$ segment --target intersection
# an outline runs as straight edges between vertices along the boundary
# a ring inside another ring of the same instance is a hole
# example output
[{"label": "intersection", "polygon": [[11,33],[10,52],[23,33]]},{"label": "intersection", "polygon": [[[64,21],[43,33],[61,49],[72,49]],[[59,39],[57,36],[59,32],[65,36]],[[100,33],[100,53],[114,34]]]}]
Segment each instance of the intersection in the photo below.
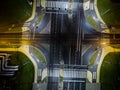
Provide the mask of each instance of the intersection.
[{"label": "intersection", "polygon": [[[33,12],[31,16],[23,25],[27,27],[28,28],[24,31],[20,32],[7,32],[5,33],[1,32],[0,35],[0,52],[10,51],[15,51],[15,49],[22,52],[28,57],[29,57],[33,64],[35,72],[34,73],[34,80],[33,85],[31,90],[65,90],[88,90],[88,86],[86,85],[89,85],[94,88],[99,87],[100,87],[99,77],[100,73],[100,66],[103,59],[101,59],[105,52],[102,51],[104,47],[106,47],[110,45],[113,45],[120,44],[120,33],[113,33],[115,32],[107,33],[103,33],[102,29],[103,29],[102,25],[104,25],[105,24],[98,21],[94,21],[98,24],[99,28],[98,30],[88,22],[85,15],[89,14],[89,11],[84,11],[84,4],[83,6],[84,1],[80,0],[80,1],[76,0],[68,1],[64,0],[60,1],[51,1],[47,0],[45,6],[41,7],[40,2],[39,0],[34,0],[32,1],[33,7],[32,12]],[[98,52],[94,61],[94,64],[91,66],[89,66],[90,58],[95,54],[93,53]],[[94,8],[90,7],[91,8],[93,17],[95,16],[97,19],[97,16],[94,10]],[[33,51],[32,47],[36,47],[36,49],[40,52],[36,54],[35,55],[34,49]],[[41,57],[43,56],[47,64],[42,63],[42,59]],[[91,5],[95,5],[94,4],[93,0],[91,0]],[[90,78],[89,75],[93,75]],[[42,55],[42,56],[39,56],[39,54]],[[100,88],[97,89],[100,90]],[[27,48],[24,47],[26,46]],[[18,48],[13,48],[16,47]],[[42,54],[39,53],[41,52]]]}]

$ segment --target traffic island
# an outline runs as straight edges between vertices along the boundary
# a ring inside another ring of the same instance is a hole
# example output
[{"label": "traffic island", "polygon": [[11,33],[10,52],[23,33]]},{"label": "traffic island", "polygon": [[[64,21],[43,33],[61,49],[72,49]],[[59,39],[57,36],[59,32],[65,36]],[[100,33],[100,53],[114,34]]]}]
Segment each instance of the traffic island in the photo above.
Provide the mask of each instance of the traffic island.
[{"label": "traffic island", "polygon": [[94,64],[96,60],[98,55],[98,51],[95,51],[91,57],[88,65],[90,66],[94,65]]},{"label": "traffic island", "polygon": [[96,30],[99,31],[101,31],[101,24],[100,26],[101,22],[99,21],[94,8],[94,2],[91,1],[93,0],[84,0],[83,7],[86,20],[88,22],[90,26],[91,27]]}]

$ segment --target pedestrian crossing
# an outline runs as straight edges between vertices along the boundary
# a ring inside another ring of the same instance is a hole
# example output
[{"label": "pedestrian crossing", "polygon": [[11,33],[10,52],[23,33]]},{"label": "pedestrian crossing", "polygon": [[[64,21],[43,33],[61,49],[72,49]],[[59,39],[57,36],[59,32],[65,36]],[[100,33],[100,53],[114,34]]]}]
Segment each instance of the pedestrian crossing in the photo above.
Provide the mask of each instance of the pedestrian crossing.
[{"label": "pedestrian crossing", "polygon": [[60,8],[67,7],[68,3],[69,2],[65,2],[55,1],[46,1],[46,7],[55,7]]},{"label": "pedestrian crossing", "polygon": [[[70,3],[68,2],[55,1],[46,1],[46,7],[53,8],[64,8],[68,9],[70,4]],[[80,4],[76,2],[75,2],[71,3],[71,7],[72,6],[75,6],[72,8],[75,8]]]},{"label": "pedestrian crossing", "polygon": [[[87,72],[84,70],[70,69],[64,69],[63,75],[64,73],[63,77],[64,75],[64,78],[83,78],[83,79],[87,77]],[[59,70],[57,69],[52,69],[54,70],[49,70],[49,77],[59,77]]]}]

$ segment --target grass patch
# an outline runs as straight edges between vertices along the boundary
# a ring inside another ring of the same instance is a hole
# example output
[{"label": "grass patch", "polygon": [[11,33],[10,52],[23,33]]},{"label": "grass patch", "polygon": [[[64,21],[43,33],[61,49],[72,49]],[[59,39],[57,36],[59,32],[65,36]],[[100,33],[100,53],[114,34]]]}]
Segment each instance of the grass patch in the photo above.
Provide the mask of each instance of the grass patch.
[{"label": "grass patch", "polygon": [[101,86],[101,90],[119,90],[120,89],[119,85],[120,87],[120,53],[110,53],[106,55],[103,61],[100,72],[100,78]]},{"label": "grass patch", "polygon": [[62,83],[64,79],[63,75],[64,77],[64,69],[60,69],[59,72],[59,83]]},{"label": "grass patch", "polygon": [[68,0],[69,3],[72,3],[72,0]]},{"label": "grass patch", "polygon": [[89,0],[84,0],[84,2],[87,2],[91,0]]},{"label": "grass patch", "polygon": [[120,14],[120,3],[113,3],[112,0],[97,0],[97,4],[98,10],[100,14],[100,15],[106,24],[109,25],[116,27],[118,27],[119,26],[119,29],[120,27],[119,24],[120,25],[120,16],[119,18]]},{"label": "grass patch", "polygon": [[3,27],[9,25],[15,24],[19,24],[24,23],[29,17],[30,19],[30,17],[32,13],[32,7],[33,6],[29,5],[28,0],[6,0],[8,1],[2,0],[0,3],[0,10],[2,13],[0,15],[0,27]]},{"label": "grass patch", "polygon": [[59,82],[62,83],[64,78],[61,76],[59,76]]},{"label": "grass patch", "polygon": [[40,61],[41,63],[46,64],[47,64],[46,60],[42,52],[40,52],[37,48],[33,48],[33,51],[36,56]]},{"label": "grass patch", "polygon": [[92,56],[90,59],[90,61],[88,65],[90,66],[93,65],[97,57],[98,53],[98,51],[96,51]]},{"label": "grass patch", "polygon": [[7,32],[4,33],[13,33],[22,32],[22,26],[20,27],[15,27],[10,29],[12,30],[8,30]]},{"label": "grass patch", "polygon": [[86,18],[89,23],[94,29],[98,30],[98,28],[99,28],[97,23],[95,21],[92,16],[88,15],[87,14]]},{"label": "grass patch", "polygon": [[17,71],[14,77],[9,80],[9,84],[11,88],[11,90],[32,90],[32,85],[34,78],[34,67],[32,63],[28,58],[28,57],[23,54],[24,53],[18,52],[11,52],[13,53],[9,52],[12,54],[11,59],[8,63],[8,65],[19,65],[19,71]]},{"label": "grass patch", "polygon": [[41,13],[40,16],[39,16],[37,21],[36,21],[35,25],[39,24],[43,18],[45,14],[43,13]]},{"label": "grass patch", "polygon": [[40,82],[45,83],[47,82],[47,78],[46,77]]}]

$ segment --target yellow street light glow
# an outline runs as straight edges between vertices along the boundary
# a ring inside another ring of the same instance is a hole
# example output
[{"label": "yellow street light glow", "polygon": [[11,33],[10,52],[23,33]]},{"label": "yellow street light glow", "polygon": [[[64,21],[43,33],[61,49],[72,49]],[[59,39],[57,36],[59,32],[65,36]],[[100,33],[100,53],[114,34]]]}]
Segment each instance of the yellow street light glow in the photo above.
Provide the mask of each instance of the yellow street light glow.
[{"label": "yellow street light glow", "polygon": [[24,32],[30,30],[30,28],[28,27],[22,27],[22,32]]},{"label": "yellow street light glow", "polygon": [[20,44],[30,45],[30,41],[26,40],[24,40],[20,42],[22,43]]},{"label": "yellow street light glow", "polygon": [[101,45],[105,45],[107,43],[105,42],[101,42]]},{"label": "yellow street light glow", "polygon": [[103,45],[109,44],[110,40],[108,39],[104,39],[102,40],[101,40],[100,44]]}]

